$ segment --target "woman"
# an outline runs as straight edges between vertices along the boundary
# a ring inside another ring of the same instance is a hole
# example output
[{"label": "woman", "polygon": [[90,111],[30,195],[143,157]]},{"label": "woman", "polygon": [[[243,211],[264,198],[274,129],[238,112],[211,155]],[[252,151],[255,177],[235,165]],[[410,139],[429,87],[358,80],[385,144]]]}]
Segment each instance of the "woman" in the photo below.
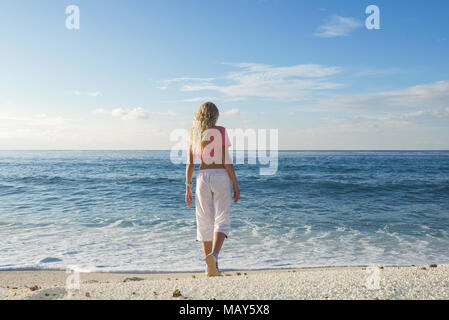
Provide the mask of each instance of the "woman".
[{"label": "woman", "polygon": [[186,203],[190,208],[192,200],[192,179],[195,167],[194,158],[201,158],[201,163],[196,180],[196,196],[195,200],[197,228],[197,240],[202,242],[207,268],[206,273],[209,277],[221,275],[218,269],[218,256],[224,241],[230,231],[230,207],[232,200],[232,185],[234,190],[234,202],[239,201],[240,193],[234,169],[228,148],[231,144],[224,127],[215,125],[219,115],[218,108],[212,102],[206,102],[197,110],[190,133],[189,157],[186,167],[186,192],[185,199]]}]

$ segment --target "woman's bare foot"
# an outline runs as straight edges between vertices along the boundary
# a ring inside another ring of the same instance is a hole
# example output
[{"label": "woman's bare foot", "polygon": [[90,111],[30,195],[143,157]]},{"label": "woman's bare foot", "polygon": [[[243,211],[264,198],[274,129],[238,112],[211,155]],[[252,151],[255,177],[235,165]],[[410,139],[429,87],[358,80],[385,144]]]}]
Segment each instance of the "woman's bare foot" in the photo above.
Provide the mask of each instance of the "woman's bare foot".
[{"label": "woman's bare foot", "polygon": [[207,271],[207,276],[211,277],[215,276],[219,276],[220,274],[218,267],[218,262],[216,257],[215,254],[211,253],[212,254],[207,255],[205,261],[206,259]]}]

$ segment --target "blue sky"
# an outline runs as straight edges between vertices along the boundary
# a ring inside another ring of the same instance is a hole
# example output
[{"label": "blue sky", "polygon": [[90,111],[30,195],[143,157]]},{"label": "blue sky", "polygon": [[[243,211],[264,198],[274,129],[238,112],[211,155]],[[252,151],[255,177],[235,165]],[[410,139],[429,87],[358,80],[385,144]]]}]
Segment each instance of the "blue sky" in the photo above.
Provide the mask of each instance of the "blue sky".
[{"label": "blue sky", "polygon": [[[284,149],[449,149],[449,139],[449,1],[283,1],[279,0],[179,1],[77,1],[47,0],[43,1],[5,0],[0,3],[0,38],[2,42],[0,53],[0,149],[169,149],[173,143],[169,141],[169,133],[176,128],[189,128],[194,113],[201,103],[210,100],[218,105],[222,114],[218,122],[230,128],[279,128],[279,148]],[[367,30],[365,7],[376,4],[380,10],[380,30]],[[80,30],[67,30],[65,8],[76,4],[80,10]]]}]

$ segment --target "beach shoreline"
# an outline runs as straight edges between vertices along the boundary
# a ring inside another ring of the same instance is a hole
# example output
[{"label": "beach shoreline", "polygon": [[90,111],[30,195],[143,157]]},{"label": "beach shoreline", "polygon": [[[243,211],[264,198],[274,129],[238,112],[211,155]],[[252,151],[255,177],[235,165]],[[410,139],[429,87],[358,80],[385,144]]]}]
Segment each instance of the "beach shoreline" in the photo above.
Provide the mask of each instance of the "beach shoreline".
[{"label": "beach shoreline", "polygon": [[152,300],[191,299],[196,300],[263,299],[267,300],[290,299],[296,300],[315,299],[449,299],[449,265],[409,266],[359,267],[318,267],[291,269],[284,269],[225,271],[222,277],[208,278],[201,272],[139,273],[105,272],[79,272],[79,282],[76,282],[76,273],[56,270],[28,270],[0,271],[0,299],[13,300],[43,299],[47,300],[100,299],[137,299]]}]

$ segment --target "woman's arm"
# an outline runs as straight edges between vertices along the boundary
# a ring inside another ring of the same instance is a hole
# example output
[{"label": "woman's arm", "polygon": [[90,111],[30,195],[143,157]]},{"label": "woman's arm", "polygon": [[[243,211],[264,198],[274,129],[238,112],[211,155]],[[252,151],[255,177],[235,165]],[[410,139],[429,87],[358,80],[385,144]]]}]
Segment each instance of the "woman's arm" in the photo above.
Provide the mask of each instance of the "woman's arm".
[{"label": "woman's arm", "polygon": [[222,153],[223,155],[223,159],[225,168],[233,184],[234,192],[234,202],[236,202],[237,203],[240,197],[240,192],[237,179],[236,176],[233,163],[229,153],[228,147],[223,147]]},{"label": "woman's arm", "polygon": [[195,166],[193,158],[193,154],[190,148],[189,153],[189,158],[186,165],[186,189],[185,200],[186,204],[190,207],[192,202],[193,197],[192,194],[192,183]]}]

